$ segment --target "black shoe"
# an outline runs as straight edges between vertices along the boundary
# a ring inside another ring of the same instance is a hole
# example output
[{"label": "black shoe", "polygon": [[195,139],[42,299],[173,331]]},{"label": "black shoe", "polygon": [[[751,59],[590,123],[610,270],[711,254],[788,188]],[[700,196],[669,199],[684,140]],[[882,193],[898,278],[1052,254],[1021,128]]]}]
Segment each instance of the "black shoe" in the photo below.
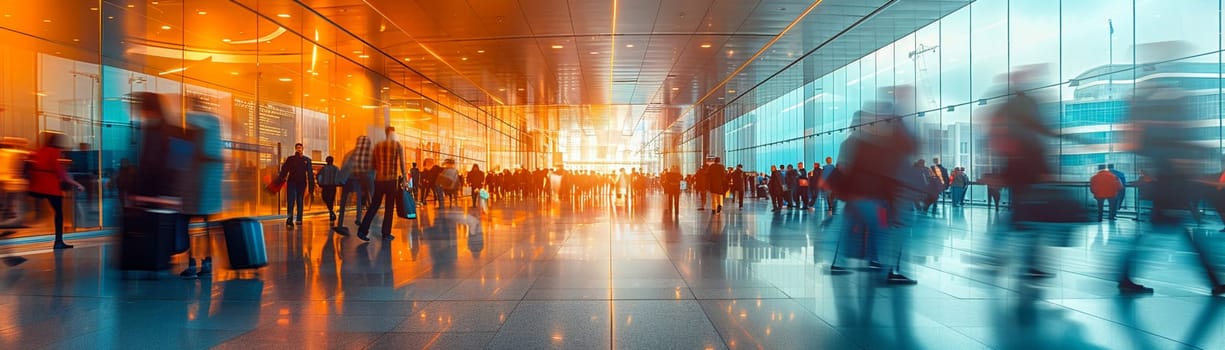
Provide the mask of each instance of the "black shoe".
[{"label": "black shoe", "polygon": [[296,221],[295,225],[300,226],[304,223],[301,221]]},{"label": "black shoe", "polygon": [[875,270],[877,270],[882,269],[882,265],[878,262],[874,261],[870,261],[868,264],[868,269]]},{"label": "black shoe", "polygon": [[359,231],[357,234],[357,236],[360,240],[364,241],[368,241],[370,240],[367,233]]},{"label": "black shoe", "polygon": [[897,273],[890,273],[886,279],[886,283],[892,285],[914,285],[918,282],[905,276]]},{"label": "black shoe", "polygon": [[4,264],[9,267],[13,267],[21,264],[27,261],[27,259],[23,257],[17,256],[9,256],[2,259]]},{"label": "black shoe", "polygon": [[291,227],[291,229],[294,225],[292,219],[287,219],[286,223],[287,227]]},{"label": "black shoe", "polygon": [[1027,278],[1036,279],[1041,279],[1050,278],[1054,277],[1054,274],[1049,272],[1044,271],[1032,268],[1029,268],[1024,274],[1023,272],[1023,277]]},{"label": "black shoe", "polygon": [[852,273],[852,271],[844,267],[839,266],[835,265],[831,265],[829,269],[829,273],[832,275],[847,275]]},{"label": "black shoe", "polygon": [[1121,294],[1127,295],[1148,294],[1153,294],[1154,290],[1153,289],[1133,282],[1129,280],[1125,280],[1118,283],[1118,287]]},{"label": "black shoe", "polygon": [[63,242],[56,242],[53,247],[53,248],[57,250],[64,249],[70,249],[74,247],[73,245],[70,245]]},{"label": "black shoe", "polygon": [[386,234],[382,235],[383,240],[388,241],[393,240],[395,237],[393,235],[389,234]]},{"label": "black shoe", "polygon": [[341,226],[337,226],[332,228],[332,231],[340,235],[345,236],[349,236],[350,234],[349,228],[348,230],[347,227]]},{"label": "black shoe", "polygon": [[335,214],[334,213],[330,213],[330,221],[336,221],[337,218]]},{"label": "black shoe", "polygon": [[189,259],[189,264],[187,268],[178,275],[184,279],[194,279],[198,278],[198,272],[196,262],[194,259]]},{"label": "black shoe", "polygon": [[201,262],[200,268],[198,274],[196,275],[200,277],[209,276],[212,274],[212,262],[211,257],[205,257]]}]

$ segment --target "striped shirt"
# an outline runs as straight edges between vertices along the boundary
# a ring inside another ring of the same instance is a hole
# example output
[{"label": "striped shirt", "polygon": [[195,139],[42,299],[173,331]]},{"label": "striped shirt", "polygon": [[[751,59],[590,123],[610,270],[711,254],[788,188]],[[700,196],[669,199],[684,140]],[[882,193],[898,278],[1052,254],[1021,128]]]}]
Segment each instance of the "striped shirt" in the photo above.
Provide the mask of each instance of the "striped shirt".
[{"label": "striped shirt", "polygon": [[395,181],[404,173],[403,150],[399,142],[389,140],[378,143],[374,148],[372,157],[376,179],[376,181]]},{"label": "striped shirt", "polygon": [[352,169],[353,173],[365,173],[373,170],[372,163],[372,141],[366,136],[359,136],[357,145],[352,154],[354,163]]}]

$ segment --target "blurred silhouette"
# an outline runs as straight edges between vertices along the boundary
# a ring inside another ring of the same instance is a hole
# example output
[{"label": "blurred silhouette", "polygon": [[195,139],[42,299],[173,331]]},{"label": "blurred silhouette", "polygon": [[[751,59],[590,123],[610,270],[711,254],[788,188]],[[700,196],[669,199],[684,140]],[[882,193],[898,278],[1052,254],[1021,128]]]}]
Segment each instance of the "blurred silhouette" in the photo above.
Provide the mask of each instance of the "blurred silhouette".
[{"label": "blurred silhouette", "polygon": [[1116,219],[1118,204],[1117,206],[1119,192],[1122,192],[1122,184],[1118,178],[1104,165],[1099,165],[1097,173],[1090,178],[1090,190],[1097,203],[1097,221],[1103,221],[1103,212],[1106,207],[1103,203],[1108,202],[1108,218],[1112,221]]},{"label": "blurred silhouette", "polygon": [[372,161],[375,177],[375,190],[371,198],[370,206],[364,216],[356,236],[363,241],[367,241],[370,227],[381,201],[385,201],[384,214],[381,227],[381,232],[383,240],[390,240],[394,238],[391,233],[397,199],[400,195],[401,182],[405,181],[407,174],[404,159],[403,148],[399,142],[395,140],[395,128],[389,127],[385,128],[386,139],[374,146]]},{"label": "blurred silhouette", "polygon": [[[897,117],[893,100],[914,93],[908,86],[882,89],[877,101],[866,102],[851,124],[855,126],[851,134],[842,144],[839,166],[846,165],[846,172],[831,179],[838,197],[846,202],[847,218],[843,241],[862,241],[865,245],[863,258],[868,261],[868,268],[885,271],[884,282],[890,284],[909,285],[917,282],[900,273],[901,245],[887,215],[908,182],[904,178],[907,172],[905,164],[917,148],[916,140]],[[846,269],[838,265],[836,253],[829,271],[836,274],[845,273]],[[881,261],[882,252],[891,261]]]},{"label": "blurred silhouette", "polygon": [[[1221,284],[1201,241],[1191,237],[1193,231],[1183,226],[1179,213],[1188,210],[1187,204],[1201,192],[1206,192],[1215,184],[1195,181],[1196,174],[1209,167],[1207,160],[1212,158],[1213,150],[1188,141],[1186,136],[1197,128],[1189,101],[1190,95],[1180,86],[1156,78],[1137,83],[1127,116],[1131,125],[1130,147],[1147,162],[1147,169],[1153,169],[1151,227],[1147,232],[1138,232],[1121,263],[1118,287],[1122,294],[1152,294],[1153,289],[1136,283],[1132,278],[1137,270],[1137,256],[1150,235],[1154,233],[1175,233],[1186,240],[1197,255],[1199,263],[1204,270],[1213,295],[1225,294],[1225,285]],[[1178,40],[1137,45],[1136,50],[1146,69],[1186,55],[1190,50],[1190,44]]]},{"label": "blurred silhouette", "polygon": [[47,200],[54,212],[54,220],[55,238],[54,249],[64,249],[74,247],[64,242],[63,237],[64,228],[63,207],[63,193],[60,185],[61,181],[69,184],[79,191],[83,191],[85,187],[69,176],[60,160],[63,148],[62,144],[66,143],[66,135],[58,133],[44,133],[44,139],[41,147],[30,156],[31,167],[28,192],[30,196],[37,200]]},{"label": "blurred silhouette", "polygon": [[342,184],[338,215],[333,231],[342,235],[349,235],[349,230],[344,224],[344,219],[350,194],[354,194],[356,211],[354,224],[359,225],[371,191],[371,175],[370,160],[372,145],[368,136],[362,135],[357,138],[355,148],[346,154],[340,171],[338,181]]}]

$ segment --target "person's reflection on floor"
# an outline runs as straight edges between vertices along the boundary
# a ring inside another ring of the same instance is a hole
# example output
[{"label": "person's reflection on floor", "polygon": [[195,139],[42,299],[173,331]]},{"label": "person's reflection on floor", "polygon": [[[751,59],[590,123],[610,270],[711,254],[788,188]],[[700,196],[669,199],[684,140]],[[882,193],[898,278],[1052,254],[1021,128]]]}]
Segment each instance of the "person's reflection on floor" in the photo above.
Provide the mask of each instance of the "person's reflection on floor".
[{"label": "person's reflection on floor", "polygon": [[454,233],[456,230],[455,223],[448,217],[447,213],[439,213],[432,223],[423,228],[425,241],[429,246],[432,267],[431,270],[433,278],[451,278],[456,276],[455,267],[457,256],[457,243]]},{"label": "person's reflection on floor", "polygon": [[466,230],[457,230],[457,232],[466,232],[467,247],[472,256],[473,259],[479,259],[481,254],[485,247],[482,224],[479,216],[465,216],[463,225]]}]

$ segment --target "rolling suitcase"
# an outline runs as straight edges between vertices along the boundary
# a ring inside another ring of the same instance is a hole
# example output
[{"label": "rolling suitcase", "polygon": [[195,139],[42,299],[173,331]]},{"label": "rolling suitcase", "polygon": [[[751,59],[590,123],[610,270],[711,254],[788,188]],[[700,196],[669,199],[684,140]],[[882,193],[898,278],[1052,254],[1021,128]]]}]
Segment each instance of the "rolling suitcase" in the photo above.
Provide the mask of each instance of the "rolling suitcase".
[{"label": "rolling suitcase", "polygon": [[175,232],[184,220],[179,213],[167,210],[136,208],[125,208],[123,216],[123,231],[121,236],[120,269],[127,271],[163,271],[170,269],[170,258],[174,248]]},{"label": "rolling suitcase", "polygon": [[262,223],[250,218],[236,218],[227,220],[222,223],[224,232],[228,257],[231,269],[253,269],[263,267],[268,264],[268,260]]}]

